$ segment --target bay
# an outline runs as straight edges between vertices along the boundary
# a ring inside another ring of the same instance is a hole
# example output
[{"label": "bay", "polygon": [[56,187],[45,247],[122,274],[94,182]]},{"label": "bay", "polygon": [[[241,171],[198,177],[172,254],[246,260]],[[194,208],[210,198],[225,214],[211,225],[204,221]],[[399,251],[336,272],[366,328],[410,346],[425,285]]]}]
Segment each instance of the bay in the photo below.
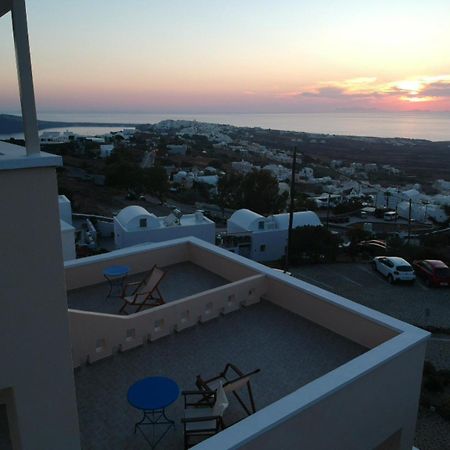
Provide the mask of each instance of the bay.
[{"label": "bay", "polygon": [[[177,120],[192,120],[245,127],[257,127],[280,130],[353,136],[394,137],[421,139],[426,139],[434,141],[450,141],[450,112],[357,112],[313,113],[261,113],[257,114],[229,113],[207,114],[203,113],[163,114],[149,113],[111,112],[40,112],[39,119],[44,120],[69,122],[118,123],[130,124],[156,123],[162,120],[170,119]],[[116,127],[99,127],[78,127],[69,129],[81,134],[92,135],[102,134],[120,129]],[[51,130],[61,131],[69,128],[65,127]],[[0,138],[10,137],[3,134]],[[20,137],[20,134],[14,136]]]}]

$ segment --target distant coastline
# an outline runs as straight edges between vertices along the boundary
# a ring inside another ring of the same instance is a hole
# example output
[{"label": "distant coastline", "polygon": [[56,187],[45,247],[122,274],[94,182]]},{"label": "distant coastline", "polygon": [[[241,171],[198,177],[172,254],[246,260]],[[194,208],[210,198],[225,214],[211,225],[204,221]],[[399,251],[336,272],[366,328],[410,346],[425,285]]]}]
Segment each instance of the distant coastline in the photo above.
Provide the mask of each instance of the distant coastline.
[{"label": "distant coastline", "polygon": [[[278,113],[270,114],[266,113],[248,114],[244,113],[202,114],[189,113],[179,114],[135,113],[98,113],[86,112],[70,113],[64,112],[40,113],[39,127],[41,130],[58,128],[63,129],[79,127],[89,128],[91,132],[86,134],[101,133],[95,129],[104,128],[105,132],[114,131],[109,129],[124,127],[133,127],[145,124],[154,124],[166,119],[181,120],[195,120],[201,122],[230,125],[240,127],[259,128],[276,130],[345,136],[365,136],[381,138],[392,138],[423,139],[433,141],[450,141],[450,113],[417,112],[393,113],[373,111],[369,112],[345,112],[341,111],[333,113]],[[8,134],[17,134],[21,132],[21,120],[20,116],[8,114],[0,114],[0,138],[5,139]]]},{"label": "distant coastline", "polygon": [[[41,130],[52,128],[61,128],[84,127],[135,127],[135,124],[123,123],[108,123],[100,122],[98,123],[92,122],[52,121],[38,120],[38,128]],[[23,124],[21,116],[6,114],[0,114],[0,135],[11,134],[23,133]]]}]

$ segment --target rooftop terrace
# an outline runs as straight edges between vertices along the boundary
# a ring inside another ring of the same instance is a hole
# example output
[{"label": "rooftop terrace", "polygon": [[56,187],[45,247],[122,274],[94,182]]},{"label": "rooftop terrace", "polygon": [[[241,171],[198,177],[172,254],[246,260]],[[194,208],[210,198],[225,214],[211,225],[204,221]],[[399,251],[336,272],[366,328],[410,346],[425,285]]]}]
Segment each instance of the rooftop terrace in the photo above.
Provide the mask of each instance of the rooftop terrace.
[{"label": "rooftop terrace", "polygon": [[[245,371],[261,369],[251,380],[258,412],[248,418],[233,397],[225,414],[226,430],[198,445],[199,450],[221,450],[244,447],[250,450],[279,447],[280,438],[286,448],[298,448],[300,435],[305,449],[333,448],[337,441],[342,449],[377,448],[390,440],[400,437],[405,444],[398,448],[406,450],[413,437],[427,333],[326,291],[194,238],[186,238],[155,244],[142,245],[65,263],[65,277],[68,294],[70,330],[80,425],[83,448],[102,449],[142,449],[146,444],[141,435],[133,433],[133,426],[140,418],[140,412],[129,406],[126,396],[128,388],[139,379],[154,375],[163,375],[174,379],[181,389],[193,389],[196,375],[200,374],[207,378],[218,374],[229,361]],[[106,299],[107,287],[104,282],[103,269],[118,264],[130,266],[130,278],[139,278],[155,264],[168,270],[162,288],[167,304],[127,315],[117,315],[117,299]],[[179,421],[183,414],[182,400],[178,399],[166,412],[180,425],[165,437],[161,448],[175,449],[183,447],[182,428]],[[347,433],[350,426],[358,430],[357,434]]]},{"label": "rooftop terrace", "polygon": [[[196,264],[189,262],[182,262],[177,264],[167,266],[162,268],[166,273],[160,284],[159,289],[166,303],[170,302],[227,284],[228,280],[203,268]],[[69,308],[80,310],[98,312],[112,314],[116,314],[123,304],[122,300],[117,296],[113,296],[106,298],[109,288],[107,281],[100,283],[72,290],[68,292],[68,302]],[[142,280],[145,272],[139,274],[135,274],[129,277],[128,281],[135,281]],[[127,311],[132,312],[134,307],[129,307]],[[117,293],[117,288],[113,293]]]},{"label": "rooftop terrace", "polygon": [[[133,424],[140,419],[140,412],[128,405],[126,397],[128,387],[136,381],[148,376],[163,375],[174,379],[181,389],[195,389],[194,379],[199,373],[206,377],[217,375],[224,367],[227,362],[232,362],[246,372],[260,367],[261,371],[252,378],[252,386],[258,410],[266,406],[363,353],[365,348],[273,304],[264,300],[257,304],[159,340],[76,371],[76,384],[82,443],[83,448],[119,450],[128,449],[142,449],[146,443],[140,434],[133,435]],[[167,409],[167,415],[177,421],[177,428],[166,436],[157,448],[164,449],[183,449],[182,427],[179,420],[183,414],[183,403],[180,397],[176,403]],[[234,397],[230,396],[230,406],[223,417],[228,426],[245,417],[245,413]]]}]

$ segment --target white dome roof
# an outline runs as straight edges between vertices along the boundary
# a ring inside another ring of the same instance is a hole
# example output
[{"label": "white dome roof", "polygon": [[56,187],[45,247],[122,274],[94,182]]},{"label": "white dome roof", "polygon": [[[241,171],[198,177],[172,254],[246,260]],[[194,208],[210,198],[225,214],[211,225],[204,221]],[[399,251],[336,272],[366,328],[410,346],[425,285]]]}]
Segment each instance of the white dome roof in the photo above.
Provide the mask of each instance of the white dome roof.
[{"label": "white dome roof", "polygon": [[235,211],[232,215],[229,220],[242,228],[247,230],[251,230],[251,226],[254,221],[260,219],[264,219],[263,216],[250,210],[246,209],[242,209]]},{"label": "white dome roof", "polygon": [[147,216],[152,216],[146,209],[140,206],[136,205],[132,205],[124,208],[117,214],[116,218],[121,224],[125,226],[134,219],[138,217]]}]

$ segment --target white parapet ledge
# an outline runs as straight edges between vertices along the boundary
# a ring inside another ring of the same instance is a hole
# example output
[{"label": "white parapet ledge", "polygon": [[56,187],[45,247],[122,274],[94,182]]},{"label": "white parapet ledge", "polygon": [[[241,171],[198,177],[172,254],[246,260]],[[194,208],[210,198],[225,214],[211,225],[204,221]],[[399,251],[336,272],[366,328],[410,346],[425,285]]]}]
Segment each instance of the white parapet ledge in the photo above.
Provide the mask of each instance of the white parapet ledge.
[{"label": "white parapet ledge", "polygon": [[9,170],[24,169],[42,167],[53,167],[62,166],[62,159],[60,156],[42,152],[28,156],[25,147],[0,141],[0,170]]}]

